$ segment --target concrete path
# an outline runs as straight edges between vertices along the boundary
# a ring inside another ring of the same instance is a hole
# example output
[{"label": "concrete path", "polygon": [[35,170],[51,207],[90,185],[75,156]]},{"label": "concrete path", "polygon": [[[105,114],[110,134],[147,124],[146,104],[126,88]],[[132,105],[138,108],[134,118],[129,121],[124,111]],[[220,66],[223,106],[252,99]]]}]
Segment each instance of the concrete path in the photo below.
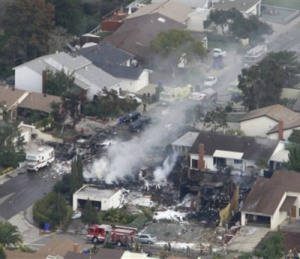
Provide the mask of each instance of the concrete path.
[{"label": "concrete path", "polygon": [[233,238],[229,243],[227,247],[228,249],[229,250],[243,252],[251,252],[258,244],[265,235],[269,232],[268,228],[251,227],[245,226],[247,227],[242,227],[240,230]]}]

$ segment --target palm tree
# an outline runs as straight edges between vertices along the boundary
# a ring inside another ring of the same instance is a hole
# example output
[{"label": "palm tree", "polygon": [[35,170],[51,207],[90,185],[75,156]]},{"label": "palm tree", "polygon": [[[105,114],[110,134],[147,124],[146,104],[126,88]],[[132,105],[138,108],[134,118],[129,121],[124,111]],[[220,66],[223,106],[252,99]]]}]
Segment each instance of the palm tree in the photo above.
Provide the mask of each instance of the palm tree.
[{"label": "palm tree", "polygon": [[2,245],[0,245],[0,259],[6,259],[7,257],[5,253],[4,249]]},{"label": "palm tree", "polygon": [[19,231],[17,226],[15,226],[8,222],[1,222],[0,225],[0,244],[4,247],[11,246],[15,246],[23,242],[22,237]]}]

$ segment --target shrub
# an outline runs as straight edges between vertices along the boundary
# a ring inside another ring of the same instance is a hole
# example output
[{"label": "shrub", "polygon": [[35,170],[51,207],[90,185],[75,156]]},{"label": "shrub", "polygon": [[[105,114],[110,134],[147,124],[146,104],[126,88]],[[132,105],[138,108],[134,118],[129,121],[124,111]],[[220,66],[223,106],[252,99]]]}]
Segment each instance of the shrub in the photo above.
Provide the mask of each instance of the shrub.
[{"label": "shrub", "polygon": [[127,226],[136,228],[141,229],[143,228],[145,224],[148,220],[146,216],[142,214],[138,216],[129,224]]}]

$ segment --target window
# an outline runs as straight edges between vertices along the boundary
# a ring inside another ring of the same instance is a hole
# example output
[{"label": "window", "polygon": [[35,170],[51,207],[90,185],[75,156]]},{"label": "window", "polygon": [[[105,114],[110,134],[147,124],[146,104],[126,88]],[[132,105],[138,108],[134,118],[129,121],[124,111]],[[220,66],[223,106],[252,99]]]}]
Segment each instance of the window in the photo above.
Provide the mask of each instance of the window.
[{"label": "window", "polygon": [[192,168],[197,168],[198,166],[198,160],[192,159]]},{"label": "window", "polygon": [[241,160],[234,160],[234,164],[242,164],[243,161]]}]

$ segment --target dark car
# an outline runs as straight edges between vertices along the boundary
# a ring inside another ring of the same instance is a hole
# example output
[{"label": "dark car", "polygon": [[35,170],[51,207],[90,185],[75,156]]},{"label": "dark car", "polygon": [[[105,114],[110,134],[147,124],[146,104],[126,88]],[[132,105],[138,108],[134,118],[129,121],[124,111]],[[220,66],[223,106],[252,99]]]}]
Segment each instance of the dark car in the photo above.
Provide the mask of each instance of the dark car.
[{"label": "dark car", "polygon": [[130,130],[128,131],[135,132],[139,132],[144,129],[145,126],[151,122],[151,118],[149,117],[140,117],[139,119],[131,123],[128,128]]},{"label": "dark car", "polygon": [[141,116],[140,112],[132,112],[123,117],[123,122],[131,122],[136,120]]}]

